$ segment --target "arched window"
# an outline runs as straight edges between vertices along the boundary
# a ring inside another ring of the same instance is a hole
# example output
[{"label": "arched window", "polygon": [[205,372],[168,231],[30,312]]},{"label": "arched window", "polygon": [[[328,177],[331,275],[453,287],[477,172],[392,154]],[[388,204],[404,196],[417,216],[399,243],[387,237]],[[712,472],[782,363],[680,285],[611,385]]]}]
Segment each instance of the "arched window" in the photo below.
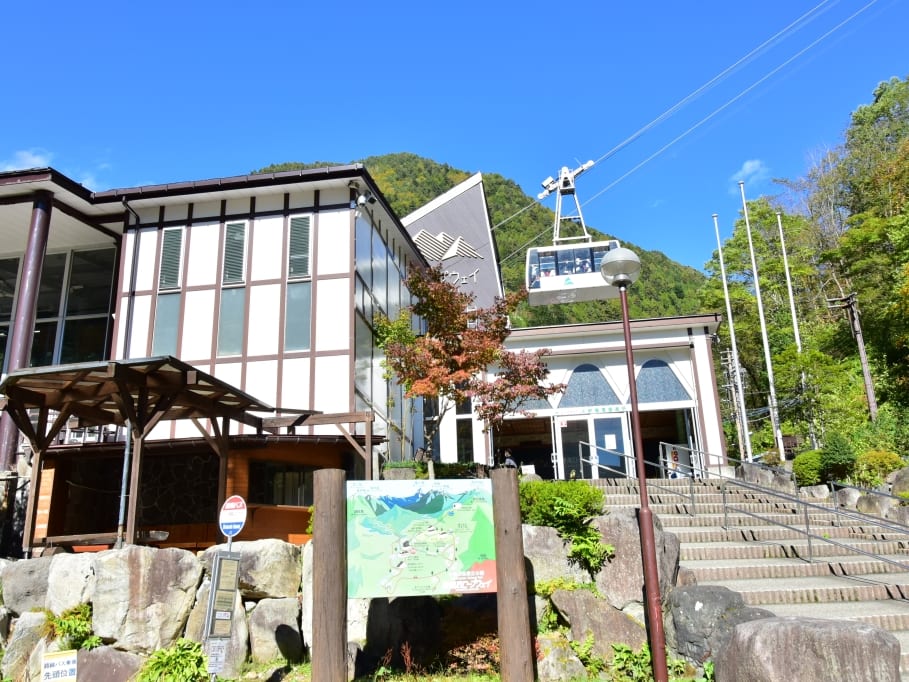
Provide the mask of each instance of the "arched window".
[{"label": "arched window", "polygon": [[569,380],[564,394],[558,408],[579,407],[586,407],[600,405],[619,405],[620,403],[615,393],[606,380],[599,368],[591,364],[582,364],[574,370]]},{"label": "arched window", "polygon": [[636,384],[639,403],[682,401],[687,401],[692,399],[688,392],[683,386],[666,362],[658,359],[650,359],[643,364],[636,380]]}]

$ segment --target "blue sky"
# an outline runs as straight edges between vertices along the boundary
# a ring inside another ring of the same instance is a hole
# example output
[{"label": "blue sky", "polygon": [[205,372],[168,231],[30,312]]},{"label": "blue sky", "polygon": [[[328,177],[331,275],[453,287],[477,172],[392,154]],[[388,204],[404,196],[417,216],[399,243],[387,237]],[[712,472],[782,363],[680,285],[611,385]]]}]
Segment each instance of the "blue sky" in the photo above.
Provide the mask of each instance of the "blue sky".
[{"label": "blue sky", "polygon": [[[471,172],[498,173],[517,182],[532,197],[544,178],[591,159],[599,162],[577,180],[585,219],[593,227],[700,269],[717,246],[711,215],[718,212],[723,238],[728,237],[741,206],[737,181],[744,180],[748,199],[779,191],[771,179],[803,177],[819,153],[840,143],[852,110],[869,101],[878,82],[909,75],[909,3],[905,0],[719,2],[477,2],[211,2],[12,3],[4,9],[3,45],[7,63],[0,78],[0,170],[50,165],[94,190],[237,175],[283,161],[345,163],[372,155],[407,151]],[[615,153],[609,152],[683,101],[684,105]]]}]

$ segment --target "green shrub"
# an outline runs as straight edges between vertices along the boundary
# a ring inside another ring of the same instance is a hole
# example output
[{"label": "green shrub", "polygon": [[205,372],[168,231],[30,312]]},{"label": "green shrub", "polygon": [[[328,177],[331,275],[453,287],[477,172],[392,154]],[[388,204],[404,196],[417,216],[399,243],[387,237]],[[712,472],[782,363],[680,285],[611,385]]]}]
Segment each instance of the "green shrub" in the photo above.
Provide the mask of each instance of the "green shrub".
[{"label": "green shrub", "polygon": [[860,454],[856,459],[851,481],[857,485],[872,488],[880,487],[887,475],[905,466],[902,458],[895,452],[884,450],[869,450]]},{"label": "green shrub", "polygon": [[798,486],[808,486],[817,485],[822,482],[821,451],[817,450],[812,450],[801,453],[794,458],[792,466],[792,470]]},{"label": "green shrub", "polygon": [[779,452],[776,448],[772,448],[766,451],[766,452],[760,460],[760,463],[770,467],[777,467],[781,465],[781,460]]},{"label": "green shrub", "polygon": [[856,455],[852,446],[846,437],[838,433],[831,433],[821,453],[821,464],[822,478],[824,482],[840,480],[845,480],[851,476],[855,465]]},{"label": "green shrub", "polygon": [[568,558],[592,574],[596,573],[614,553],[614,548],[601,542],[599,531],[589,525],[591,518],[602,513],[604,500],[603,492],[583,481],[522,481],[519,488],[521,513],[523,522],[532,525],[554,527],[561,537],[570,542]]},{"label": "green shrub", "polygon": [[136,678],[136,682],[206,682],[209,678],[207,671],[207,663],[200,644],[187,639],[180,638],[171,647],[155,651],[147,660],[140,670]]}]

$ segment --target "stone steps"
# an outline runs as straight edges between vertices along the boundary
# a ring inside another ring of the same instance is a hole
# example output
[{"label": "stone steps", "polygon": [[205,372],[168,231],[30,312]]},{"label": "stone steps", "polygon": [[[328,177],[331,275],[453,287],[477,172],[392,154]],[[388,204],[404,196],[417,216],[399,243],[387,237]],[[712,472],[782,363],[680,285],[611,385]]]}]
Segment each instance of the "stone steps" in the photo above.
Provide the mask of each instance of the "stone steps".
[{"label": "stone steps", "polygon": [[[682,544],[680,560],[687,565],[695,561],[737,559],[809,558],[808,542],[804,540],[796,540],[792,542],[725,542],[721,541],[700,543],[694,542]],[[865,552],[884,552],[888,555],[900,556],[900,561],[909,561],[909,548],[906,543],[897,541],[848,541],[849,545],[857,550]],[[859,555],[845,547],[825,543],[822,548],[812,547],[812,554],[820,552],[827,558],[846,556],[855,557]]]},{"label": "stone steps", "polygon": [[[698,481],[693,485],[694,502],[686,498],[692,487],[687,479],[647,482],[652,511],[661,519],[664,530],[675,534],[680,540],[680,563],[700,584],[723,586],[742,594],[746,603],[785,616],[844,619],[871,624],[894,633],[901,643],[901,674],[909,682],[909,534],[875,524],[874,518],[852,518],[825,511],[823,504],[811,499],[808,515],[810,532],[823,537],[809,540],[806,536],[804,507],[788,500],[730,486],[725,499],[731,510],[723,515],[723,496],[715,483]],[[599,484],[606,494],[607,507],[638,507],[640,499],[635,481],[609,479]],[[896,565],[867,556],[859,552],[876,554],[903,565]],[[679,495],[658,487],[675,489]],[[735,513],[734,507],[750,513]]]}]

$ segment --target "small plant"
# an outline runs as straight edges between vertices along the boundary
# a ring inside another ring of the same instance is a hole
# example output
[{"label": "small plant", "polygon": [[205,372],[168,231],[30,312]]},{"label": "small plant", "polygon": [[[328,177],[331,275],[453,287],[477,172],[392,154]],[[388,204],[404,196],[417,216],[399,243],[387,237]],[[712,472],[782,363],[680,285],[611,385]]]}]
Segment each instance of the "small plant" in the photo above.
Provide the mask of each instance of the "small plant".
[{"label": "small plant", "polygon": [[596,675],[608,669],[608,665],[606,660],[596,654],[593,650],[594,640],[593,633],[589,632],[583,642],[578,642],[573,640],[569,640],[569,644],[589,674]]},{"label": "small plant", "polygon": [[311,506],[308,508],[309,514],[308,522],[304,532],[309,535],[313,535],[314,527],[314,506]]},{"label": "small plant", "polygon": [[614,555],[614,547],[602,542],[599,532],[589,525],[592,517],[602,513],[604,498],[602,491],[582,481],[522,481],[519,488],[522,519],[526,524],[553,527],[559,532],[560,536],[570,543],[569,558],[591,574],[597,573],[607,560]]},{"label": "small plant", "polygon": [[612,679],[617,680],[647,681],[652,679],[650,648],[644,643],[639,652],[634,652],[630,646],[613,642],[612,646],[614,654],[610,668]]},{"label": "small plant", "polygon": [[148,659],[140,670],[136,678],[136,682],[206,682],[209,678],[207,671],[207,663],[200,644],[191,640],[180,638],[171,647],[155,651]]},{"label": "small plant", "polygon": [[896,494],[896,496],[900,499],[899,506],[909,506],[909,491],[903,491]]},{"label": "small plant", "polygon": [[57,616],[47,610],[46,635],[53,640],[59,639],[62,649],[94,649],[102,644],[101,638],[92,633],[92,608],[90,604],[83,603],[66,610]]}]

